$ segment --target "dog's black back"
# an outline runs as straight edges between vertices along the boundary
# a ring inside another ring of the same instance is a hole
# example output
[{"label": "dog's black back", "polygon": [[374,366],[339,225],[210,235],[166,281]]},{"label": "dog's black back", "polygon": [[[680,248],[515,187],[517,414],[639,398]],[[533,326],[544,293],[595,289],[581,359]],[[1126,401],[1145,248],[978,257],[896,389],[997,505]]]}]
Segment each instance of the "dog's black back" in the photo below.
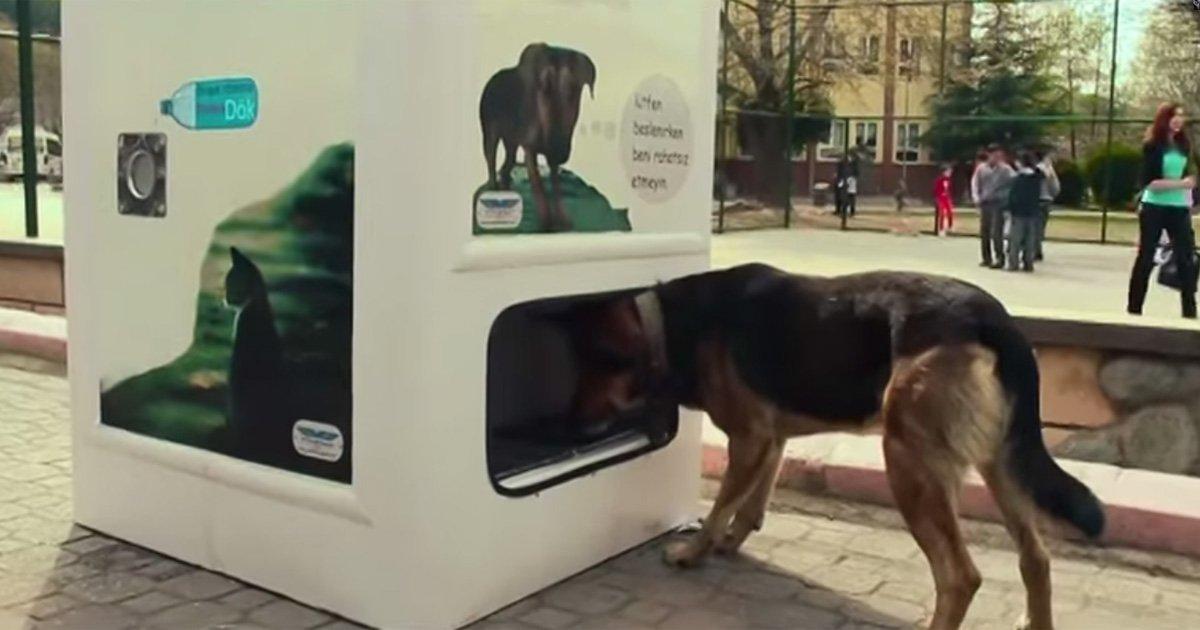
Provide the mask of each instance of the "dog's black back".
[{"label": "dog's black back", "polygon": [[686,277],[659,286],[669,355],[681,400],[688,405],[698,405],[695,351],[700,341],[717,340],[728,345],[741,377],[751,388],[786,411],[832,421],[864,421],[877,414],[894,359],[914,355],[939,344],[978,341],[981,324],[1008,317],[1002,305],[977,287],[954,279],[896,272],[875,272],[831,278],[796,276],[762,264],[753,264]]}]

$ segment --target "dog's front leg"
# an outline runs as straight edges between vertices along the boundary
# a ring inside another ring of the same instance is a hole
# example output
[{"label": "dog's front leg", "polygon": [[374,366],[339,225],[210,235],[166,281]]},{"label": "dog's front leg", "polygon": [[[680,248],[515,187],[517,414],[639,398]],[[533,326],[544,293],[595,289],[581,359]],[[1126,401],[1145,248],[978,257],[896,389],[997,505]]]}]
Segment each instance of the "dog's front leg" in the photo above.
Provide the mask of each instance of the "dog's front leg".
[{"label": "dog's front leg", "polygon": [[776,482],[782,459],[785,442],[780,440],[772,443],[769,454],[758,471],[753,491],[734,517],[726,535],[717,543],[716,552],[720,554],[735,554],[750,534],[762,528],[767,507]]},{"label": "dog's front leg", "polygon": [[770,461],[774,442],[768,438],[751,435],[730,435],[727,449],[729,462],[719,491],[711,509],[700,530],[689,539],[669,544],[665,549],[664,560],[669,564],[682,567],[693,566],[699,563],[715,544],[725,537],[731,520],[754,491],[762,469]]},{"label": "dog's front leg", "polygon": [[563,206],[560,184],[560,168],[558,164],[551,163],[549,166],[549,171],[552,211],[552,219],[555,231],[569,231],[572,227],[572,223]]},{"label": "dog's front leg", "polygon": [[541,230],[545,232],[553,230],[553,212],[549,205],[544,184],[538,166],[537,153],[526,146],[524,152],[526,169],[537,208]]}]

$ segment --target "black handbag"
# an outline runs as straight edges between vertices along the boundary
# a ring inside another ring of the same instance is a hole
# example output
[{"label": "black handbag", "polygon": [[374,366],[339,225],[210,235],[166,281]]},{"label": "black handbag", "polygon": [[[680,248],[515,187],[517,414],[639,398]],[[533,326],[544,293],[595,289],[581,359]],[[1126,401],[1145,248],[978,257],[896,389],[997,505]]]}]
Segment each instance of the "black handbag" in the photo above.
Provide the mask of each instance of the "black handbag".
[{"label": "black handbag", "polygon": [[[1166,259],[1159,267],[1157,278],[1159,284],[1175,290],[1181,290],[1184,285],[1179,273],[1175,249],[1171,249]],[[1194,250],[1191,254],[1193,258],[1193,270],[1197,269],[1197,256]]]}]

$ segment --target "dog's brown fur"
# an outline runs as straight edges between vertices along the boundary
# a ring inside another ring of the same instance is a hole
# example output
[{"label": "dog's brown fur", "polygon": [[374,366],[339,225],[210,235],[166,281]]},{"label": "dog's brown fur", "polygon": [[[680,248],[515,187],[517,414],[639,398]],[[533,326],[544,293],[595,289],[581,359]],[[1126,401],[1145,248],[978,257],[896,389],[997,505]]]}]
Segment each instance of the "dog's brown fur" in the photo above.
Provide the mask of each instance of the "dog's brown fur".
[{"label": "dog's brown fur", "polygon": [[[889,480],[900,510],[933,570],[938,597],[931,628],[935,630],[958,628],[982,579],[964,545],[957,518],[956,498],[966,468],[976,466],[987,482],[1021,551],[1021,570],[1029,594],[1027,612],[1028,628],[1051,628],[1048,556],[1035,525],[1034,507],[1015,487],[1005,468],[996,465],[1008,417],[1007,405],[994,372],[995,355],[977,344],[937,347],[914,358],[897,361],[885,395],[883,412],[884,448]],[[787,438],[844,429],[844,424],[788,414],[754,393],[738,376],[726,347],[711,343],[700,351],[702,405],[715,425],[728,435],[728,466],[719,491],[701,530],[689,539],[669,544],[664,556],[670,564],[692,567],[712,549],[722,553],[734,553],[752,532],[761,527]]]},{"label": "dog's brown fur", "polygon": [[[944,342],[893,359],[877,416],[868,420],[883,427],[883,446],[889,481],[900,512],[931,567],[936,587],[936,608],[929,626],[934,630],[958,629],[982,580],[968,552],[957,520],[957,498],[965,471],[974,466],[988,484],[1020,553],[1020,569],[1027,592],[1026,614],[1020,627],[1041,630],[1052,629],[1049,559],[1036,525],[1037,510],[1026,488],[1021,487],[1012,470],[1007,437],[1013,417],[1012,403],[998,375],[997,353],[974,341]],[[718,493],[700,530],[689,538],[667,545],[664,560],[673,565],[686,567],[699,563],[711,551],[734,553],[762,523],[780,466],[787,438],[864,426],[862,419],[818,418],[788,412],[745,382],[730,345],[717,336],[703,339],[695,348],[695,391],[698,399],[685,403],[706,411],[714,424],[728,436],[728,465]],[[641,341],[627,301],[611,305],[608,326],[628,329],[618,337]]]}]

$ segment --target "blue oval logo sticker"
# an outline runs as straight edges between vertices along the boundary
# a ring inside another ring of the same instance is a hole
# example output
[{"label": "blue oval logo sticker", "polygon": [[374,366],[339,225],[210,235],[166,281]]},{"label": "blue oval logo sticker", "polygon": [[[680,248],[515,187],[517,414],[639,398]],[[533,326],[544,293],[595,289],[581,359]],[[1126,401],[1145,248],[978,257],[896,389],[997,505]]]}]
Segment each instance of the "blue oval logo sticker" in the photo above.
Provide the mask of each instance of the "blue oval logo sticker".
[{"label": "blue oval logo sticker", "polygon": [[344,449],[344,441],[341,431],[333,425],[303,419],[294,422],[292,438],[295,451],[304,456],[331,462],[335,462],[341,459]]},{"label": "blue oval logo sticker", "polygon": [[482,229],[514,228],[520,225],[523,215],[523,201],[521,196],[514,191],[485,191],[477,197],[475,212],[476,224]]}]

